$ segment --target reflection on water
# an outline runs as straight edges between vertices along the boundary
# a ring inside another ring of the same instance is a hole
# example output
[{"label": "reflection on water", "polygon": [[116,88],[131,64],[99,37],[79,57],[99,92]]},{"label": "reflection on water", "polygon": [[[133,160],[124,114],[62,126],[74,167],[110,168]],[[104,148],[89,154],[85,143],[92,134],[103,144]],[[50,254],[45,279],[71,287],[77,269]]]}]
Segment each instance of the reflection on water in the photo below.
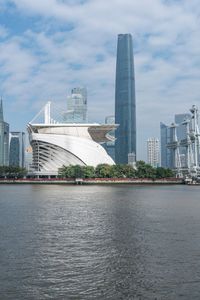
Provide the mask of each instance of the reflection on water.
[{"label": "reflection on water", "polygon": [[200,262],[199,258],[200,244],[200,187],[176,186],[88,186],[18,185],[0,185],[0,192],[0,299],[92,299],[187,299],[200,299]]}]

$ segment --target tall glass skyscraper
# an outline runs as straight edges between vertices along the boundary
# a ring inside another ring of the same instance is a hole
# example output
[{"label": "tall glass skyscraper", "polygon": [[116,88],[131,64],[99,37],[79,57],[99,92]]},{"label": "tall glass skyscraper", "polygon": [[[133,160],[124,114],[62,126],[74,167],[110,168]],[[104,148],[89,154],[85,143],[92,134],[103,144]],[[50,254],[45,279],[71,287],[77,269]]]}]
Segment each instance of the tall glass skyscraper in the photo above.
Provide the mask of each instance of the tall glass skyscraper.
[{"label": "tall glass skyscraper", "polygon": [[23,132],[10,132],[10,142],[9,161],[9,165],[12,166],[22,167],[22,169],[25,165],[25,133]]},{"label": "tall glass skyscraper", "polygon": [[71,92],[71,95],[67,97],[67,111],[64,115],[64,121],[67,123],[86,123],[87,121],[87,92],[86,88],[85,88],[75,87],[77,88],[73,88]]},{"label": "tall glass skyscraper", "polygon": [[134,62],[133,53],[133,45],[132,38],[131,34],[118,34],[117,54],[116,73],[115,96],[115,121],[119,126],[116,131],[115,158],[116,163],[127,164],[128,162],[128,154],[132,153],[136,154],[136,114],[135,91]]},{"label": "tall glass skyscraper", "polygon": [[5,122],[4,123],[3,110],[3,104],[1,99],[0,104],[0,166],[8,166],[9,164],[9,124]]}]

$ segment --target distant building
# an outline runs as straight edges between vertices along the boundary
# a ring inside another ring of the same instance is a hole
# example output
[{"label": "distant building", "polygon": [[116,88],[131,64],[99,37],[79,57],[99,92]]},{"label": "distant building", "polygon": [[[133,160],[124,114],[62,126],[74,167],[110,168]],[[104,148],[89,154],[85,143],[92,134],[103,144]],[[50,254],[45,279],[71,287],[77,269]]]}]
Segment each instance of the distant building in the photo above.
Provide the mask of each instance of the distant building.
[{"label": "distant building", "polygon": [[0,166],[8,166],[9,164],[9,124],[5,122],[4,123],[3,108],[3,103],[1,98],[0,105]]},{"label": "distant building", "polygon": [[25,133],[23,132],[10,132],[10,142],[9,161],[9,165],[12,166],[17,166],[23,168],[24,168],[25,164]]},{"label": "distant building", "polygon": [[75,87],[77,88],[73,88],[71,92],[71,95],[67,97],[67,111],[68,112],[64,113],[64,122],[67,123],[86,123],[87,121],[87,92],[86,88]]},{"label": "distant building", "polygon": [[[176,133],[177,131],[177,138],[179,141],[184,140],[187,138],[186,127],[186,126],[182,124],[184,121],[189,120],[190,122],[191,118],[191,115],[188,113],[184,113],[186,114],[176,114],[175,117],[175,124],[179,125],[177,127]],[[186,156],[187,156],[186,149],[185,147],[180,147],[179,150],[181,157],[181,164],[183,167],[187,165]]]},{"label": "distant building", "polygon": [[159,165],[160,158],[159,151],[160,150],[159,143],[159,139],[155,138],[149,138],[147,141],[147,152],[148,164],[149,164],[153,167],[158,167]]},{"label": "distant building", "polygon": [[[173,126],[168,126],[161,122],[160,125],[161,155],[161,166],[167,168],[175,168],[175,159],[174,155],[173,150],[168,148],[166,144],[172,143],[174,139],[173,134]],[[174,118],[175,123],[173,123],[176,128],[176,132],[177,138],[176,136],[178,143],[179,143],[187,138],[186,127],[183,123],[183,122],[187,120],[191,121],[191,115],[187,113],[185,114],[176,114]],[[181,164],[182,167],[186,166],[187,162],[186,161],[186,148],[184,147],[179,146],[179,149]]]},{"label": "distant building", "polygon": [[[102,145],[107,152],[110,157],[111,155],[111,159],[112,158],[114,162],[115,160],[115,141],[109,141],[107,142]],[[111,115],[112,116],[107,116],[105,119],[105,124],[115,124],[115,117]],[[115,130],[113,130],[109,132],[109,136],[110,134],[114,139],[115,137]]]},{"label": "distant building", "polygon": [[135,91],[134,61],[133,54],[133,45],[132,38],[131,34],[118,34],[117,54],[116,71],[115,96],[115,121],[119,126],[116,131],[115,153],[115,157],[116,163],[127,164],[128,162],[128,156],[131,152],[136,154],[136,114]]},{"label": "distant building", "polygon": [[25,152],[25,166],[26,170],[31,171],[33,170],[32,164],[33,162],[33,156],[32,158],[33,154],[32,147],[29,145],[30,146],[26,147]]},{"label": "distant building", "polygon": [[160,155],[161,167],[166,168],[173,168],[173,157],[172,150],[170,149],[168,149],[167,144],[171,142],[172,142],[172,129],[168,126],[165,124],[161,122],[160,125]]},{"label": "distant building", "polygon": [[136,169],[136,157],[135,153],[129,153],[128,156],[128,165],[129,165]]}]

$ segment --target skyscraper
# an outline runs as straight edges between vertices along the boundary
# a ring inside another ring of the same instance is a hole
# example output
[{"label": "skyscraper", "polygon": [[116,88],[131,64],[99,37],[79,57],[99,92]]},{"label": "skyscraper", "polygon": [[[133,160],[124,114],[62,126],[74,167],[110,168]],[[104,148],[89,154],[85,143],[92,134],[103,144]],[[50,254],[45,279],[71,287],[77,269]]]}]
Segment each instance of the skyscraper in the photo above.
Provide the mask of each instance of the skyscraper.
[{"label": "skyscraper", "polygon": [[148,164],[149,164],[153,167],[158,167],[159,165],[159,140],[156,138],[149,138],[147,141],[147,154]]},{"label": "skyscraper", "polygon": [[178,140],[182,140],[187,138],[186,127],[186,126],[182,124],[184,121],[189,120],[190,122],[191,118],[191,114],[187,113],[183,114],[176,114],[174,118],[175,124],[177,124],[178,125],[177,130],[177,136]]},{"label": "skyscraper", "polygon": [[86,88],[85,88],[75,87],[77,88],[73,88],[71,92],[71,95],[67,97],[67,111],[64,115],[64,121],[67,123],[86,123],[87,121],[87,92]]},{"label": "skyscraper", "polygon": [[0,166],[8,166],[9,164],[9,124],[5,122],[4,123],[3,108],[3,103],[1,98],[0,105]]},{"label": "skyscraper", "polygon": [[10,142],[9,161],[9,165],[12,166],[22,167],[22,169],[25,165],[25,133],[23,132],[11,132],[10,135]]},{"label": "skyscraper", "polygon": [[[184,114],[176,114],[174,118],[175,124],[177,124],[177,138],[179,141],[183,140],[187,138],[186,126],[182,124],[183,122],[187,120],[191,121],[191,114],[187,113],[182,113]],[[181,164],[184,168],[185,165],[186,167],[187,161],[186,162],[187,151],[185,147],[180,147],[179,150],[181,157]]]},{"label": "skyscraper", "polygon": [[[161,165],[162,167],[171,168],[175,168],[175,160],[173,152],[171,148],[167,147],[167,143],[168,144],[173,142],[173,128],[161,122],[160,125],[160,130],[161,150]],[[177,139],[179,143],[187,138],[186,127],[183,123],[184,121],[189,120],[191,123],[191,115],[187,113],[183,114],[176,114],[174,118],[174,119],[176,126],[176,131]],[[181,162],[181,165],[184,167],[187,163],[186,158],[187,152],[185,147],[181,146],[179,146],[179,150]]]},{"label": "skyscraper", "polygon": [[134,62],[133,55],[133,45],[132,38],[131,34],[118,34],[117,55],[116,72],[115,95],[115,121],[119,126],[116,131],[115,156],[116,163],[128,164],[128,155],[132,153],[136,154],[136,114],[135,91]]},{"label": "skyscraper", "polygon": [[171,142],[172,142],[173,137],[172,136],[172,129],[168,126],[165,124],[161,122],[160,125],[160,137],[161,161],[161,167],[168,168],[173,168],[173,155],[172,150],[167,147],[167,144]]}]

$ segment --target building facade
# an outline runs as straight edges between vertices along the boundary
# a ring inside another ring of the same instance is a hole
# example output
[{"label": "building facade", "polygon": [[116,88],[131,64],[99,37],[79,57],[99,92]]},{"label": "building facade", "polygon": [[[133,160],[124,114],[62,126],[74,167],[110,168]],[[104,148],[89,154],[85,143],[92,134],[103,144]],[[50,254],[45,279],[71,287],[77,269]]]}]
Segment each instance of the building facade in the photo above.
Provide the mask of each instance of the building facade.
[{"label": "building facade", "polygon": [[166,168],[173,168],[174,162],[172,150],[167,147],[167,144],[171,143],[173,139],[172,128],[161,122],[160,125],[160,157],[161,167]]},{"label": "building facade", "polygon": [[[175,160],[174,153],[173,149],[168,147],[167,145],[168,145],[174,141],[173,131],[174,125],[176,128],[176,138],[179,144],[187,138],[186,126],[183,124],[187,119],[189,122],[191,127],[191,114],[186,113],[184,114],[177,114],[173,117],[175,122],[170,125],[165,125],[165,124],[161,122],[160,125],[160,136],[161,158],[161,165],[162,167],[174,169],[175,167]],[[179,145],[179,149],[181,164],[183,167],[186,166],[187,162],[186,155],[187,157],[187,152],[186,148]]]},{"label": "building facade", "polygon": [[33,161],[32,166],[36,175],[57,175],[59,170],[64,164],[65,166],[72,165],[87,165],[96,167],[99,164],[113,164],[115,163],[100,144],[113,139],[108,133],[115,128],[115,125],[84,124],[68,124],[64,123],[62,124],[28,124],[28,129],[30,142],[33,152]]},{"label": "building facade", "polygon": [[25,167],[25,133],[23,132],[10,132],[10,138],[9,161],[9,165],[11,166],[15,166],[23,168]]},{"label": "building facade", "polygon": [[76,87],[77,88],[73,88],[71,92],[71,95],[67,97],[67,111],[64,115],[64,122],[67,123],[86,123],[87,121],[87,92],[86,88]]},{"label": "building facade", "polygon": [[155,138],[149,138],[147,141],[147,156],[148,164],[152,165],[151,166],[156,168],[157,167],[160,165],[160,154],[159,139]]},{"label": "building facade", "polygon": [[32,162],[33,164],[32,157],[32,151],[33,153],[32,148],[30,145],[26,147],[25,152],[25,167],[28,172],[31,172],[33,168],[32,167]]},{"label": "building facade", "polygon": [[3,103],[1,99],[0,104],[0,166],[8,166],[9,164],[9,124],[5,122],[4,123],[3,108]]},{"label": "building facade", "polygon": [[118,34],[117,53],[116,72],[115,95],[115,121],[119,126],[116,131],[115,154],[115,159],[116,163],[127,164],[128,162],[128,156],[131,152],[136,155],[136,114],[135,91],[134,61],[133,54],[133,45],[132,38],[131,34]]},{"label": "building facade", "polygon": [[[184,113],[186,114],[176,114],[174,120],[177,125],[177,131],[176,129],[177,137],[178,141],[181,141],[186,139],[187,137],[186,126],[183,124],[186,120],[191,121],[191,115],[188,113]],[[179,147],[179,151],[181,156],[181,165],[185,167],[187,163],[186,157],[187,155],[187,151],[185,147]]]}]

